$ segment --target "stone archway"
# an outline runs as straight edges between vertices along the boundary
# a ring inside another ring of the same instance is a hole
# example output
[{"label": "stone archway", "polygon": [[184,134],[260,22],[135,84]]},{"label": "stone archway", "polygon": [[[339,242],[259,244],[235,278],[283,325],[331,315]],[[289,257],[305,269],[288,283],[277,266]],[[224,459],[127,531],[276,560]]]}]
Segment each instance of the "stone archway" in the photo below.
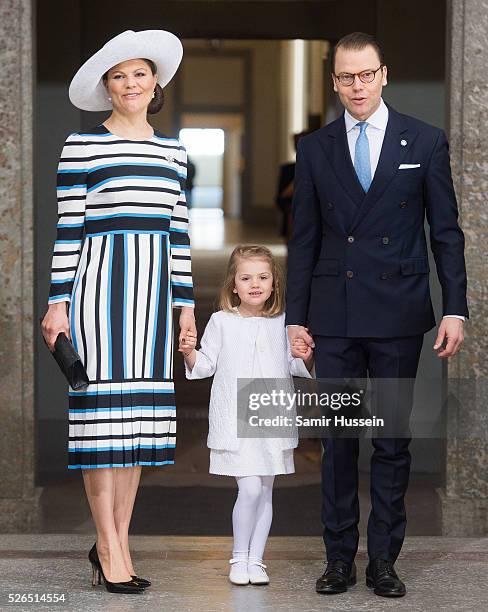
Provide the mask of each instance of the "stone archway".
[{"label": "stone archway", "polygon": [[[0,6],[0,63],[7,86],[0,89],[2,151],[0,156],[0,414],[3,426],[0,431],[0,531],[31,531],[36,529],[39,510],[39,493],[34,481],[35,436],[34,431],[35,402],[34,397],[34,350],[38,337],[37,322],[33,320],[34,255],[33,246],[33,124],[35,64],[35,29],[33,16],[35,4],[32,0],[4,0]],[[488,348],[484,326],[487,318],[483,292],[488,283],[486,216],[488,149],[488,99],[485,75],[488,62],[488,0],[449,0],[447,25],[449,44],[448,66],[449,115],[452,167],[466,243],[471,319],[466,327],[468,336],[463,352],[447,366],[447,389],[459,397],[461,392],[460,378],[476,382],[477,396],[462,395],[462,404],[449,404],[445,486],[439,493],[442,511],[443,531],[446,535],[479,535],[488,533],[488,427],[483,416],[488,399],[486,353]]]}]

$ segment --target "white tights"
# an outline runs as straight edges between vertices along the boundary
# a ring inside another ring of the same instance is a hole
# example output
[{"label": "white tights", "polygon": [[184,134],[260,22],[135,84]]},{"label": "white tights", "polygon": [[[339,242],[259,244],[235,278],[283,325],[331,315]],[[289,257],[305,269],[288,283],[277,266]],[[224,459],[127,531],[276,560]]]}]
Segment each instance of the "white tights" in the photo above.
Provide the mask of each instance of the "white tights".
[{"label": "white tights", "polygon": [[273,512],[272,505],[272,495],[274,476],[247,476],[236,478],[238,486],[238,495],[234,506],[232,518],[233,524],[233,559],[246,560],[261,562],[271,525]]}]

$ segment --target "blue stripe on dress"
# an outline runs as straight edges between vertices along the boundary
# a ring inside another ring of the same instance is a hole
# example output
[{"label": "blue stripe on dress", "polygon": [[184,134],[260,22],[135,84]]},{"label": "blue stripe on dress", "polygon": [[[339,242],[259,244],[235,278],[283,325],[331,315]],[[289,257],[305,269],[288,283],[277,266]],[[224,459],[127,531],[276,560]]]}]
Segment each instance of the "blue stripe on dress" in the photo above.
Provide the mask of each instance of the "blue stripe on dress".
[{"label": "blue stripe on dress", "polygon": [[[170,219],[172,215],[157,214],[131,213],[115,213],[111,215],[91,216],[85,216],[86,221],[94,221],[108,219],[124,217],[128,217],[133,218],[133,217],[154,218],[159,219],[157,218]],[[142,233],[140,231],[135,233]],[[72,227],[77,227],[75,226],[69,226]],[[178,231],[176,230],[170,230],[173,231]],[[140,205],[143,207],[143,204]],[[79,225],[82,226],[83,224]]]},{"label": "blue stripe on dress", "polygon": [[162,256],[162,239],[163,238],[159,237],[159,250],[157,277],[156,291],[155,304],[154,319],[153,334],[151,350],[150,369],[150,373],[149,377],[152,378],[154,370],[154,358],[156,338],[158,326],[159,299],[160,295],[161,274]]},{"label": "blue stripe on dress", "polygon": [[[169,378],[169,369],[172,364],[172,359],[173,333],[170,334],[169,324],[172,313],[171,284],[171,275],[170,270],[168,270],[167,279],[167,287],[166,291],[167,299],[167,304],[166,319],[165,323],[166,327],[165,343],[166,343],[163,359],[163,370],[165,378]],[[170,243],[169,239],[165,239],[165,245],[167,261],[171,261]]]},{"label": "blue stripe on dress", "polygon": [[92,136],[99,137],[109,137],[113,135],[109,132],[107,133],[77,133],[77,135],[81,136],[85,136],[94,137]]},{"label": "blue stripe on dress", "polygon": [[174,444],[152,445],[145,445],[138,444],[134,445],[129,445],[126,447],[117,447],[113,446],[107,447],[101,447],[79,448],[81,447],[73,448],[69,448],[69,453],[80,452],[96,452],[98,453],[106,451],[127,451],[139,449],[157,449],[174,448],[177,446]]},{"label": "blue stripe on dress", "polygon": [[111,320],[111,303],[112,281],[112,267],[114,243],[114,237],[109,235],[109,251],[108,274],[107,304],[107,339],[108,345],[107,349],[108,359],[108,378],[112,379],[112,343]]},{"label": "blue stripe on dress", "polygon": [[[87,233],[86,237],[110,235],[121,234],[142,234],[140,233],[148,234],[152,234],[169,235],[169,231],[149,230],[143,229],[145,230],[111,230],[100,232]],[[65,242],[70,242],[69,240]]]},{"label": "blue stripe on dress", "polygon": [[143,410],[150,411],[151,413],[160,411],[174,413],[176,407],[175,405],[162,407],[156,406],[147,406],[136,405],[132,406],[114,406],[106,408],[89,408],[91,409],[83,408],[70,408],[68,413],[88,413],[105,412],[116,411],[139,410]]},{"label": "blue stripe on dress", "polygon": [[69,464],[68,469],[87,469],[106,468],[123,467],[146,466],[158,466],[170,464],[175,464],[174,460],[166,460],[168,461],[156,462],[151,462],[139,461],[135,463],[120,463],[98,464],[95,465],[91,464],[86,465],[82,464],[70,465]]},{"label": "blue stripe on dress", "polygon": [[[87,189],[87,192],[90,192],[99,187],[107,183],[126,179],[130,179],[164,181],[175,184],[179,186],[180,184],[178,180],[168,178],[164,177],[148,176],[130,175],[121,176],[113,177],[106,179],[94,185]],[[77,187],[85,187],[85,185],[80,185]],[[133,186],[134,189],[137,189],[137,186]],[[67,187],[70,189],[77,186],[72,187]],[[65,189],[60,187],[57,189]]]},{"label": "blue stripe on dress", "polygon": [[[135,162],[122,162],[118,163],[106,164],[97,166],[88,170],[88,174],[102,169],[113,167],[131,166],[152,167],[163,168],[171,170],[175,170],[174,166],[166,164],[147,163]],[[64,172],[76,172],[73,170],[68,170]],[[126,157],[130,157],[129,153]]]},{"label": "blue stripe on dress", "polygon": [[126,338],[127,333],[126,329],[127,321],[127,303],[128,299],[127,295],[128,277],[128,244],[127,235],[124,234],[124,294],[123,317],[123,360],[124,378],[127,378],[127,336]]},{"label": "blue stripe on dress", "polygon": [[53,303],[54,300],[59,300],[62,298],[71,298],[71,295],[69,294],[64,294],[60,295],[55,295],[51,296],[48,300],[48,303]]},{"label": "blue stripe on dress", "polygon": [[99,395],[113,395],[124,394],[147,393],[157,394],[160,393],[174,393],[174,388],[168,389],[131,389],[108,390],[90,391],[70,391],[69,395],[77,396],[84,395],[82,396]]},{"label": "blue stripe on dress", "polygon": [[75,320],[74,316],[75,310],[75,291],[78,285],[80,276],[78,279],[75,286],[73,286],[72,291],[70,307],[70,328],[71,340],[74,347],[78,353],[78,344],[76,336],[75,325]]}]

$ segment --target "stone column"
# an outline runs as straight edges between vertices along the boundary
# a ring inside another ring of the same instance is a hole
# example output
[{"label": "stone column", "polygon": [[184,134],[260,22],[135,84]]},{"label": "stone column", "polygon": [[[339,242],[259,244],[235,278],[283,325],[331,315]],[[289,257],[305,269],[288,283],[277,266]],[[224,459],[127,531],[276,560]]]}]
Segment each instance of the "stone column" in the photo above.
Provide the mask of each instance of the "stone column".
[{"label": "stone column", "polygon": [[470,318],[466,325],[466,341],[461,353],[448,364],[448,394],[459,399],[448,403],[445,488],[439,492],[441,504],[443,534],[455,536],[475,536],[488,534],[488,394],[487,390],[488,370],[488,341],[486,326],[488,319],[486,299],[488,281],[488,69],[488,0],[450,0],[448,15],[448,84],[451,156],[454,181],[459,203],[461,222],[466,238],[466,256]]},{"label": "stone column", "polygon": [[33,258],[33,162],[33,85],[34,63],[32,46],[35,39],[33,35],[33,20],[31,0],[3,0],[0,4],[0,65],[3,77],[0,91],[0,361],[0,532],[28,531],[37,528],[39,512],[39,491],[35,486],[34,381],[33,298],[34,273]]}]

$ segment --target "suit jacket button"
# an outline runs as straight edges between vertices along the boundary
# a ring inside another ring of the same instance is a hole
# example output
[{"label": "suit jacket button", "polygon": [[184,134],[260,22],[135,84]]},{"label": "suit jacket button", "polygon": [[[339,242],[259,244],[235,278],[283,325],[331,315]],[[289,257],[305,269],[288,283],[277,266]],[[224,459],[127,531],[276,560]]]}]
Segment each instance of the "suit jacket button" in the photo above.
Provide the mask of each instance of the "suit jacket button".
[{"label": "suit jacket button", "polygon": [[349,270],[346,273],[347,278],[352,279],[354,275],[353,271]]},{"label": "suit jacket button", "polygon": [[354,238],[353,236],[348,236],[347,240],[348,240],[349,243],[353,243],[355,239]]},{"label": "suit jacket button", "polygon": [[333,208],[333,203],[329,202],[327,204],[327,208],[330,210],[334,209]]},{"label": "suit jacket button", "polygon": [[382,238],[382,242],[384,245],[388,245],[389,243],[389,237],[384,237]]},{"label": "suit jacket button", "polygon": [[388,274],[386,273],[382,273],[381,275],[381,279],[383,280],[387,280],[388,278]]},{"label": "suit jacket button", "polygon": [[407,207],[407,203],[406,201],[402,201],[400,204],[400,208],[405,208]]}]

